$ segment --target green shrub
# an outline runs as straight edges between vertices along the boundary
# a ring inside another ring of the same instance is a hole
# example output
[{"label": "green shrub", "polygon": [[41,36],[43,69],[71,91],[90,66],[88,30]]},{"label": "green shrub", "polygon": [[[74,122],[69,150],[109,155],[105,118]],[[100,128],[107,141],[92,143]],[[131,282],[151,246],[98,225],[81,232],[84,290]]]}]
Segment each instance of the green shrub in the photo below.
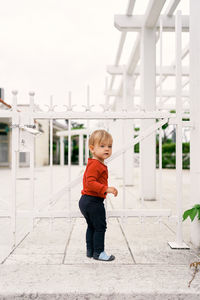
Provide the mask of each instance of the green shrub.
[{"label": "green shrub", "polygon": [[138,146],[140,146],[138,142],[137,144],[135,144],[134,148],[134,152],[137,153],[141,152],[139,150],[140,147]]},{"label": "green shrub", "polygon": [[162,153],[175,153],[176,149],[176,144],[174,143],[165,143],[167,144],[163,144],[162,147]]}]

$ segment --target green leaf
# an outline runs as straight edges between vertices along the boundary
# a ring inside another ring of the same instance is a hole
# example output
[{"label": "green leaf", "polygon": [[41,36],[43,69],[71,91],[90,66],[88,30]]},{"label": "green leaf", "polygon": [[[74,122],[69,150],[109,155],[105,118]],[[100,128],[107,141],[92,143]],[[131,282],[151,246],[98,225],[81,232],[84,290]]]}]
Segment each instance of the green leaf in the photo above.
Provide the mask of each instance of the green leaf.
[{"label": "green leaf", "polygon": [[190,217],[191,221],[193,221],[195,217],[196,216],[198,211],[197,208],[193,207],[195,208],[192,208],[192,213],[191,211]]},{"label": "green leaf", "polygon": [[183,214],[183,222],[186,218],[187,220],[187,217],[191,215],[193,210],[193,207],[192,209],[186,210]]},{"label": "green leaf", "polygon": [[198,211],[198,218],[200,221],[200,208]]},{"label": "green leaf", "polygon": [[199,209],[200,209],[200,204],[197,204],[192,207]]}]

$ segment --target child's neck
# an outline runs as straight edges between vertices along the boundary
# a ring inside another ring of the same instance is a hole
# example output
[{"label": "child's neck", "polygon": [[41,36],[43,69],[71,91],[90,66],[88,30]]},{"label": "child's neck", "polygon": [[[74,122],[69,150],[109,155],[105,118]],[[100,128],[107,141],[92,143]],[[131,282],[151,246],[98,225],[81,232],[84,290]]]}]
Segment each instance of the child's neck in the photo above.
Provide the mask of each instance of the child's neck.
[{"label": "child's neck", "polygon": [[92,155],[92,159],[95,159],[99,161],[104,164],[104,160],[97,158],[99,157],[93,156]]}]

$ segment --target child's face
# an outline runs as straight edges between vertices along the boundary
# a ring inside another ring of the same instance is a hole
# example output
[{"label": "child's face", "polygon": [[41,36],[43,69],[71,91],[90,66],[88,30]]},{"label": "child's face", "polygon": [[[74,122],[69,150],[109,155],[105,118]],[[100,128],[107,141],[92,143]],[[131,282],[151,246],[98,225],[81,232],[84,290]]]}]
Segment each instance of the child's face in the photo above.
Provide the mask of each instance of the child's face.
[{"label": "child's face", "polygon": [[97,143],[94,144],[96,145],[90,145],[90,150],[92,154],[93,158],[95,158],[102,162],[104,162],[104,160],[110,157],[112,153],[112,142],[108,141],[104,141],[99,144]]}]

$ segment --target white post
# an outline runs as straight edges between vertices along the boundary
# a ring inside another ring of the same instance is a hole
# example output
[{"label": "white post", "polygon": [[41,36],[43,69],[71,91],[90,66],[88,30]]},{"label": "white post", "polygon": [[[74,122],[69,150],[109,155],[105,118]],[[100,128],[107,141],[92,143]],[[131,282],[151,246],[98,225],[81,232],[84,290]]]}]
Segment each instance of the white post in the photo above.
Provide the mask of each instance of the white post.
[{"label": "white post", "polygon": [[176,115],[177,119],[176,132],[176,186],[176,201],[177,219],[176,238],[176,242],[169,242],[170,247],[175,249],[184,248],[188,248],[184,242],[183,244],[182,225],[182,215],[183,211],[182,206],[182,96],[182,63],[181,58],[182,42],[181,37],[182,29],[181,12],[177,10],[175,26],[176,36]]},{"label": "white post", "polygon": [[83,134],[80,133],[79,136],[79,166],[81,166],[82,168],[83,164]]},{"label": "white post", "polygon": [[18,92],[13,90],[12,95],[13,93],[12,113],[12,193],[11,212],[11,228],[13,236],[13,248],[16,244],[16,180],[17,166],[17,162],[19,147],[19,116],[17,110],[17,96]]},{"label": "white post", "polygon": [[[190,191],[191,199],[191,205],[200,204],[200,161],[199,157],[200,149],[200,103],[200,55],[199,57],[200,49],[200,37],[199,33],[200,19],[199,15],[200,7],[200,0],[190,0],[190,95],[191,103],[190,101],[191,111],[191,119],[193,126],[191,130],[190,149],[190,165],[191,187],[191,193]],[[195,218],[191,225],[191,241],[196,248],[200,248],[200,222]]]},{"label": "white post", "polygon": [[[71,181],[71,119],[68,119],[68,182],[70,185]],[[68,203],[69,215],[71,212],[71,185],[68,190]],[[71,106],[71,92],[69,92],[68,96],[69,106]]]},{"label": "white post", "polygon": [[[108,77],[106,77],[105,82],[105,108],[108,109],[109,109],[109,96],[107,95],[108,89]],[[106,128],[107,131],[109,131],[109,125],[110,121],[109,120],[105,120]]]},{"label": "white post", "polygon": [[[32,217],[31,222],[31,228],[33,231],[34,223],[35,208],[34,189],[34,170],[35,152],[35,144],[34,137],[32,134],[30,137],[30,144],[31,142],[30,149],[30,187],[31,211],[32,209],[31,214]],[[34,109],[34,97],[35,93],[33,92],[29,92],[30,102],[30,107],[29,111],[30,115],[29,125],[35,126],[34,125],[34,119],[32,115],[33,115]]]},{"label": "white post", "polygon": [[87,158],[86,154],[87,144],[87,139],[88,138],[84,139],[84,145],[85,149],[84,160],[87,165]]},{"label": "white post", "polygon": [[[141,34],[141,100],[142,108],[146,111],[154,111],[156,104],[156,33],[155,29],[143,27]],[[140,142],[140,151],[141,191],[141,200],[156,200],[156,141],[155,132],[151,136],[147,137],[144,141]],[[141,120],[141,125],[140,130],[143,131],[151,126],[155,123],[155,120]]]},{"label": "white post", "polygon": [[177,234],[176,238],[177,242],[181,244],[183,239],[182,234],[182,100],[181,96],[182,92],[182,85],[181,81],[182,77],[182,69],[181,54],[182,46],[181,35],[182,31],[181,16],[180,11],[178,11],[176,17],[176,73],[176,113],[177,117],[176,134],[176,181],[177,187],[176,191],[177,193],[176,197],[177,205],[177,214],[178,218],[177,229]]},{"label": "white post", "polygon": [[[132,91],[133,95],[131,95],[132,101],[132,110],[135,110],[136,108],[135,103],[134,92],[135,92],[136,78],[138,77],[134,76],[133,75],[133,79],[131,91]],[[135,146],[134,144],[133,151],[133,177],[132,184],[135,185],[135,178],[134,174],[135,170],[135,159],[137,158],[138,154],[135,153]],[[133,121],[133,140],[134,138],[135,134],[136,122],[138,121],[134,120]]]},{"label": "white post", "polygon": [[[123,209],[127,208],[126,207],[126,187],[125,189],[126,181],[126,159],[125,155],[126,155],[125,149],[122,154],[123,174],[122,172],[123,184]],[[127,108],[126,103],[127,93],[127,89],[126,66],[124,66],[123,75],[123,90],[122,107],[122,111],[125,112]],[[126,140],[125,135],[126,135],[126,131],[125,124],[126,126],[125,120],[122,120],[122,144],[124,145]]]},{"label": "white post", "polygon": [[[89,144],[88,146],[89,140],[89,133],[88,133],[90,122],[89,124],[89,120],[87,120],[87,133],[86,144],[85,144],[86,146],[85,151],[86,163],[87,163],[89,156]],[[87,108],[91,107],[90,106],[90,88],[88,84],[87,89]]]},{"label": "white post", "polygon": [[[51,198],[53,194],[53,119],[50,119],[49,123],[50,127],[50,132],[49,130],[50,137],[49,135],[50,143],[50,204],[51,202]],[[51,96],[50,99],[50,109],[52,112],[53,108],[53,96]]]},{"label": "white post", "polygon": [[[158,198],[160,203],[160,207],[162,207],[162,170],[162,127],[160,127],[159,132],[159,169],[158,192]],[[163,54],[162,48],[163,49],[162,44],[163,38],[162,40],[163,34],[163,30],[162,17],[160,20],[160,74],[159,78],[160,82],[160,97],[159,102],[161,105],[162,101],[162,76],[163,78],[162,70],[163,62],[162,58]]]},{"label": "white post", "polygon": [[[123,120],[119,120],[115,119],[110,122],[110,133],[112,134],[113,140],[113,153],[114,153],[121,148],[122,144],[123,134],[122,128],[122,124]],[[112,170],[113,170],[117,178],[122,178],[123,169],[122,156],[119,156],[114,160],[110,162],[111,167],[112,165]],[[115,111],[121,111],[122,109],[122,98],[118,96],[115,100]]]},{"label": "white post", "polygon": [[64,166],[64,136],[60,136],[60,165],[63,166]]}]

